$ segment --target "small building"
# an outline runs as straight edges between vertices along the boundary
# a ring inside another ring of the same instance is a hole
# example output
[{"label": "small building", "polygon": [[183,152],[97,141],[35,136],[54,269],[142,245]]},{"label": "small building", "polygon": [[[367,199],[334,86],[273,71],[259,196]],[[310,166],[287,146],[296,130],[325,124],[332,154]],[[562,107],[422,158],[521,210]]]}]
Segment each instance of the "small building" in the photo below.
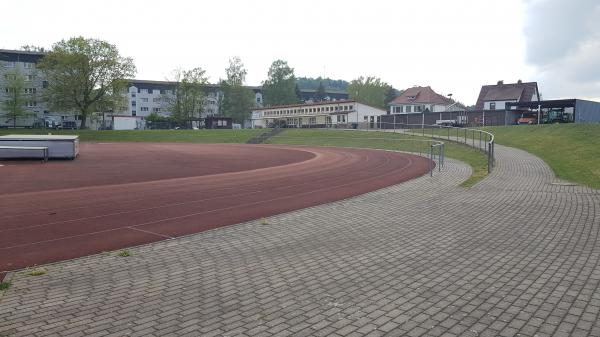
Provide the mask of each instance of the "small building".
[{"label": "small building", "polygon": [[232,129],[233,127],[233,120],[231,117],[217,116],[209,116],[204,119],[204,127],[207,129]]},{"label": "small building", "polygon": [[111,115],[112,125],[112,130],[129,130],[144,129],[145,122],[141,116],[117,115]]},{"label": "small building", "polygon": [[252,128],[258,128],[276,126],[296,128],[323,127],[362,128],[374,128],[380,121],[380,116],[386,114],[385,110],[374,107],[352,100],[340,100],[338,101],[325,101],[321,102],[270,107],[266,108],[254,109],[252,113],[251,122]]}]

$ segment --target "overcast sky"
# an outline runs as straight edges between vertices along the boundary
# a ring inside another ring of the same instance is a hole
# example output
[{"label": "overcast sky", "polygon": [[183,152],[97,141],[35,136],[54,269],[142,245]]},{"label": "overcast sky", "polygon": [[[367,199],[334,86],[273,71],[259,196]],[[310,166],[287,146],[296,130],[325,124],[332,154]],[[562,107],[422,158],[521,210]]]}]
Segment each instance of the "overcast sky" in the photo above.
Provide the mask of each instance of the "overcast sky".
[{"label": "overcast sky", "polygon": [[299,0],[137,1],[104,1],[12,1],[0,21],[0,49],[16,49],[25,44],[49,47],[58,40],[80,35],[106,40],[117,45],[122,54],[133,58],[138,70],[136,79],[165,80],[177,66],[183,68],[203,67],[213,83],[224,76],[229,57],[239,56],[248,69],[247,84],[258,85],[266,78],[269,65],[276,59],[286,60],[298,76],[319,77],[351,80],[361,75],[378,77],[400,89],[415,85],[430,86],[440,94],[448,94],[469,105],[475,103],[481,85],[498,82],[538,81],[544,99],[571,97],[600,99],[600,0],[430,0],[408,1],[366,0]]}]

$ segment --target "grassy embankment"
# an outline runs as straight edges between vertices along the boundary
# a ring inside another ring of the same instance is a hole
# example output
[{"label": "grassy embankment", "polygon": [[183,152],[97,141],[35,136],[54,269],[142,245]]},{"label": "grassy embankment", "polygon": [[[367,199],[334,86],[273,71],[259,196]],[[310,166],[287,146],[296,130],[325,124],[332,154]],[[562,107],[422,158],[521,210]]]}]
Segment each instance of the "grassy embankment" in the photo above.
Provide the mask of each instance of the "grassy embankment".
[{"label": "grassy embankment", "polygon": [[244,143],[251,138],[265,131],[256,129],[230,130],[125,130],[109,130],[105,131],[87,130],[54,130],[32,129],[0,129],[0,135],[13,134],[46,134],[50,133],[58,135],[63,134],[73,135],[74,134],[79,135],[81,141],[88,142],[182,142],[205,143]]},{"label": "grassy embankment", "polygon": [[538,156],[548,164],[559,178],[600,189],[600,124],[555,124],[551,125],[528,125],[493,127],[484,128],[495,135],[498,144],[519,148]]},{"label": "grassy embankment", "polygon": [[[352,147],[407,151],[416,152],[424,152],[429,151],[427,142],[421,142],[424,140],[430,140],[432,137],[419,137],[395,133],[381,132],[359,132],[353,131],[331,130],[289,129],[284,131],[276,137],[270,139],[268,143],[277,144],[294,144],[324,146]],[[470,147],[446,141],[446,156],[460,160],[467,163],[473,167],[473,175],[461,185],[465,187],[470,187],[482,179],[487,175],[487,158],[485,154]]]}]

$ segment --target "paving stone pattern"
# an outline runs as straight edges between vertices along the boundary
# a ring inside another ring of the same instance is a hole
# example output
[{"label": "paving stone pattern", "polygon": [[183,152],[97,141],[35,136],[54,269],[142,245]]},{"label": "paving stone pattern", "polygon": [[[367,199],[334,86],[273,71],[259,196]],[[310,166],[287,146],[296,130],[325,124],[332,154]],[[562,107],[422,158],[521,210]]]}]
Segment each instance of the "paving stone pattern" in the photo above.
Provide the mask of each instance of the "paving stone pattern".
[{"label": "paving stone pattern", "polygon": [[470,167],[449,159],[444,172],[346,200],[268,218],[268,225],[251,222],[130,249],[132,257],[103,254],[50,265],[46,275],[35,277],[19,273],[13,277],[13,285],[0,301],[0,336],[448,336],[600,336],[600,267],[600,191],[558,182],[543,161],[523,151],[496,146],[497,164],[494,173],[470,190],[456,186],[470,175]]}]

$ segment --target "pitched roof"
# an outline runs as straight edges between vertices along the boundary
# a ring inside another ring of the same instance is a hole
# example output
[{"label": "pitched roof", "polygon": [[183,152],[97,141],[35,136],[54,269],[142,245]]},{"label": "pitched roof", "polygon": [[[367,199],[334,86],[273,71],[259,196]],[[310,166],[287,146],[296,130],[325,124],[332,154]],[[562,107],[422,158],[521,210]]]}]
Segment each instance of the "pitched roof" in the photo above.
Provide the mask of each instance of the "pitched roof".
[{"label": "pitched roof", "polygon": [[439,94],[432,90],[430,86],[425,87],[421,87],[417,86],[404,90],[402,94],[389,103],[390,105],[401,104],[435,104],[448,105],[454,103],[454,101]]},{"label": "pitched roof", "polygon": [[537,82],[518,82],[518,83],[487,85],[482,86],[475,108],[479,110],[484,109],[484,101],[494,101],[515,100],[519,102],[531,102],[534,94],[536,94],[536,100],[539,100],[539,93],[537,89]]}]

